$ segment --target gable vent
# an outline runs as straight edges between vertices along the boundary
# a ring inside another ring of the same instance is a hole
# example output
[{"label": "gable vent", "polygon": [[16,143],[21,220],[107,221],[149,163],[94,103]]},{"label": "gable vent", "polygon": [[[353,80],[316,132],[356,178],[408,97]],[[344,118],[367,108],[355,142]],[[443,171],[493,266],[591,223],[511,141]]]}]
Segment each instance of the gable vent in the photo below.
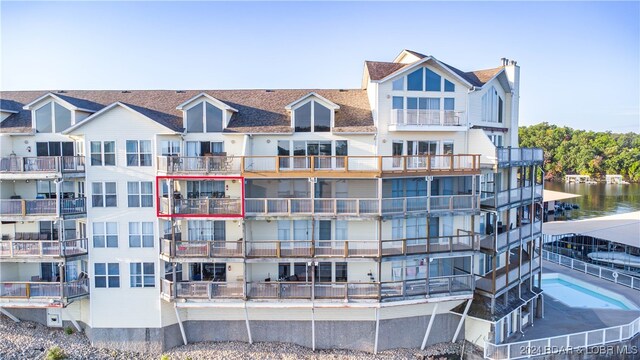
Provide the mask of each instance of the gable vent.
[{"label": "gable vent", "polygon": [[180,94],[181,93],[186,93],[186,91],[184,90],[176,90],[176,93]]},{"label": "gable vent", "polygon": [[275,90],[270,89],[266,89],[268,90],[265,90],[265,92],[275,92]]},{"label": "gable vent", "polygon": [[339,92],[347,92],[350,90],[344,89],[339,89]]},{"label": "gable vent", "polygon": [[121,93],[131,93],[131,91],[126,90],[122,90],[124,91],[121,91]]},{"label": "gable vent", "polygon": [[63,90],[58,90],[57,93],[67,93],[67,91]]}]

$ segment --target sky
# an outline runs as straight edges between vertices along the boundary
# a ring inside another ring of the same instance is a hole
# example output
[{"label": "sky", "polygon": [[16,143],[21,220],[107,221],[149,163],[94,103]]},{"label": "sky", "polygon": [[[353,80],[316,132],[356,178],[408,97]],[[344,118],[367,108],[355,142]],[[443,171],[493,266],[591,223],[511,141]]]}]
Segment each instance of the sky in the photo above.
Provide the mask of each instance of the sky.
[{"label": "sky", "polygon": [[0,7],[0,90],[139,89],[349,88],[360,88],[364,60],[390,61],[403,49],[411,49],[434,57],[465,71],[497,67],[502,57],[516,60],[521,67],[520,125],[529,125],[543,122],[580,129],[617,132],[640,131],[640,2],[248,2],[1,2]]}]

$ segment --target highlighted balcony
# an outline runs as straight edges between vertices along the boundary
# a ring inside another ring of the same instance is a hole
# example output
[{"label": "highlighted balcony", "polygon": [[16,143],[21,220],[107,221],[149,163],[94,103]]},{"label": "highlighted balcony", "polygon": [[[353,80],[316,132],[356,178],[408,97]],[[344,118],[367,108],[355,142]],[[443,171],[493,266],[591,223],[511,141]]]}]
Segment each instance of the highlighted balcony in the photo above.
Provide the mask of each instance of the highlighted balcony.
[{"label": "highlighted balcony", "polygon": [[242,177],[219,176],[203,177],[177,176],[160,176],[156,178],[157,191],[159,195],[157,213],[158,217],[208,218],[244,218],[244,182]]},{"label": "highlighted balcony", "polygon": [[27,179],[41,179],[67,177],[85,177],[85,158],[82,156],[50,156],[28,157],[6,156],[0,158],[0,179],[12,179],[16,180]]}]

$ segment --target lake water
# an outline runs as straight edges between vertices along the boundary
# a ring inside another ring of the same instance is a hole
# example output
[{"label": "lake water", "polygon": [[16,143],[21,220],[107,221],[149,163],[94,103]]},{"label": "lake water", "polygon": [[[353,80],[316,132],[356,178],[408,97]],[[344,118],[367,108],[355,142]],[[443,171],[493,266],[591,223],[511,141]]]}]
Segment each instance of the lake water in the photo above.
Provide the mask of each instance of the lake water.
[{"label": "lake water", "polygon": [[[562,182],[545,182],[545,189],[570,193],[581,195],[580,197],[566,200],[570,203],[577,203],[581,208],[566,212],[566,219],[572,220],[596,217],[636,211],[640,211],[640,184],[617,185],[600,183],[592,185],[584,184],[569,184]],[[562,217],[556,216],[556,220],[566,220]]]}]

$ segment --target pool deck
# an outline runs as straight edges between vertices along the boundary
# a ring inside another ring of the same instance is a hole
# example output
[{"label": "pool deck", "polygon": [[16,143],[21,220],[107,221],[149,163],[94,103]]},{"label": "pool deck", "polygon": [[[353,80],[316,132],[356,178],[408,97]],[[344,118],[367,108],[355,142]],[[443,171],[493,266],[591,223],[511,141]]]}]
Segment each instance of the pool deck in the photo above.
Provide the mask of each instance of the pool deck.
[{"label": "pool deck", "polygon": [[[566,305],[550,296],[545,294],[544,299],[545,314],[543,319],[534,319],[533,326],[527,327],[524,331],[524,336],[518,334],[508,339],[508,343],[544,338],[615,326],[629,323],[640,315],[640,310],[589,309],[581,308],[572,308]],[[570,269],[547,261],[542,261],[543,273],[560,273],[622,295],[640,308],[640,292],[624,286]]]}]

